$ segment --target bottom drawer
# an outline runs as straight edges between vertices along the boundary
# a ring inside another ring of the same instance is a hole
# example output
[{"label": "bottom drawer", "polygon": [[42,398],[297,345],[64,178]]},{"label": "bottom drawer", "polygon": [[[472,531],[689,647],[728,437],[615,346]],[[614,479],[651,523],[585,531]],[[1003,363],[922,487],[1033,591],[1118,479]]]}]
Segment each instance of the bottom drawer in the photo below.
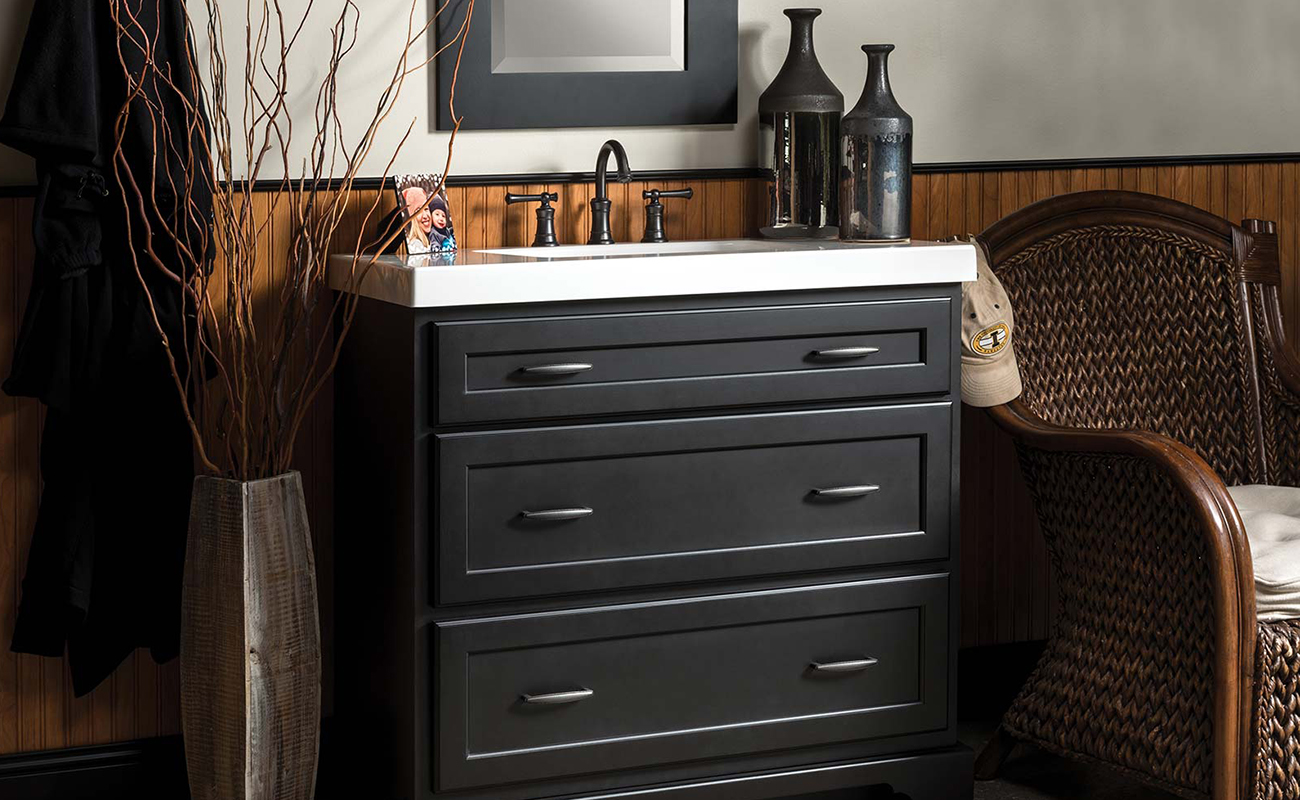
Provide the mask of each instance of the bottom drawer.
[{"label": "bottom drawer", "polygon": [[948,576],[932,575],[436,624],[435,629],[438,672],[436,790],[450,790],[679,761],[943,730],[948,725]]}]

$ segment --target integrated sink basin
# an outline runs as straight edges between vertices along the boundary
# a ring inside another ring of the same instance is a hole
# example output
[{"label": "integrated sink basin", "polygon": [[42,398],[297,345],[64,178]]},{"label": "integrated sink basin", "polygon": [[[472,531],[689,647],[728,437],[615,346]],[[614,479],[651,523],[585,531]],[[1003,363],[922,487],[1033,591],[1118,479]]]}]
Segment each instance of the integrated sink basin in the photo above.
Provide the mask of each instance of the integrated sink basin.
[{"label": "integrated sink basin", "polygon": [[972,244],[919,242],[890,245],[847,244],[834,240],[772,240],[740,239],[643,244],[575,245],[546,248],[499,248],[405,257],[380,255],[367,270],[371,257],[334,256],[331,265],[331,287],[407,307],[444,307],[767,292],[951,283],[975,279],[975,252]]},{"label": "integrated sink basin", "polygon": [[760,240],[707,240],[695,241],[641,244],[635,243],[604,245],[572,245],[544,248],[525,247],[521,248],[487,249],[476,252],[507,256],[524,257],[533,260],[553,260],[579,258],[595,258],[641,256],[668,256],[751,253],[817,249],[817,242],[805,242],[789,243],[797,246],[780,249],[780,242]]}]

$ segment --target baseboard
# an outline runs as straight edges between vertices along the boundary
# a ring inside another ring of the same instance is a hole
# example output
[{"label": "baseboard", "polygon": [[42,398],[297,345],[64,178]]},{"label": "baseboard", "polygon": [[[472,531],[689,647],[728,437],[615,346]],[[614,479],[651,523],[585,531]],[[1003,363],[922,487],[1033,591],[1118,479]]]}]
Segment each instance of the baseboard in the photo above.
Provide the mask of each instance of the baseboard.
[{"label": "baseboard", "polygon": [[[0,800],[190,800],[183,742],[179,735],[105,745],[0,756]],[[320,763],[317,782],[317,800],[333,800],[327,789],[337,781],[337,772],[351,766],[347,759],[331,758],[333,718],[322,720]]]},{"label": "baseboard", "polygon": [[0,796],[6,800],[138,800],[189,800],[182,743],[178,736],[108,745],[0,756]]}]

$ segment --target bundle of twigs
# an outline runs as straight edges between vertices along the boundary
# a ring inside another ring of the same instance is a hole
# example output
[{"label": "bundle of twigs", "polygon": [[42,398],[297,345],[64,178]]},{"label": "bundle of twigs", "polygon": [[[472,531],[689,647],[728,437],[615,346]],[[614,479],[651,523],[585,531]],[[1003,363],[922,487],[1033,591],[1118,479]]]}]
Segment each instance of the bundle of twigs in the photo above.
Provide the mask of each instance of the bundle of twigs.
[{"label": "bundle of twigs", "polygon": [[[140,229],[126,231],[135,269],[147,292],[155,274],[163,274],[187,313],[181,342],[174,341],[157,314],[161,297],[148,297],[203,471],[216,475],[250,481],[286,472],[312,404],[329,380],[355,312],[358,294],[344,291],[332,296],[327,284],[330,257],[335,251],[353,254],[349,280],[355,287],[378,256],[402,231],[387,231],[380,241],[366,242],[365,233],[378,218],[382,192],[368,205],[356,233],[343,242],[343,225],[359,193],[354,186],[408,78],[430,64],[443,51],[456,46],[458,70],[475,4],[470,0],[457,35],[424,60],[411,54],[449,4],[444,0],[433,17],[417,28],[417,0],[411,2],[405,40],[388,84],[380,87],[364,133],[347,142],[342,114],[349,115],[348,129],[356,130],[357,105],[339,108],[338,84],[346,59],[355,47],[360,8],[353,0],[344,0],[332,23],[328,57],[314,58],[319,42],[304,43],[303,34],[318,2],[307,0],[300,16],[288,20],[278,0],[249,1],[243,33],[242,96],[232,96],[223,15],[216,0],[205,0],[206,19],[200,30],[187,12],[187,35],[197,46],[187,52],[190,79],[178,82],[171,67],[155,55],[159,32],[146,27],[132,9],[139,0],[110,0],[122,57],[131,94],[117,118],[114,175]],[[324,68],[316,92],[308,158],[291,164],[296,122],[289,115],[291,59],[303,47],[313,48],[313,68]],[[157,148],[185,167],[180,183],[128,162],[121,146],[132,114],[149,115]],[[285,210],[292,222],[285,275],[272,277],[271,220]],[[278,190],[270,194],[270,213],[254,214],[253,186],[266,172],[274,172]],[[175,93],[187,109],[182,130],[161,113],[158,93]],[[449,101],[455,121],[442,174],[448,174],[460,118],[455,115],[455,80]],[[385,179],[414,125],[414,119],[382,170]],[[277,283],[282,288],[270,297],[258,296]],[[211,197],[212,220],[202,218]]]}]

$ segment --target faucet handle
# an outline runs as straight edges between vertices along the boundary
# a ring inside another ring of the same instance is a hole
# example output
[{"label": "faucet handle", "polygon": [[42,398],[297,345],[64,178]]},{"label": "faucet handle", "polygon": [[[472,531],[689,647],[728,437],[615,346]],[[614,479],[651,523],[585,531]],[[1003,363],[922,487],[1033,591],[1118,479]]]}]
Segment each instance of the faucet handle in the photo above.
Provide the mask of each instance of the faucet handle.
[{"label": "faucet handle", "polygon": [[541,208],[549,208],[551,202],[558,202],[559,197],[558,193],[546,193],[542,193],[527,195],[519,195],[511,193],[507,193],[505,197],[505,202],[510,205],[523,202],[541,202]]},{"label": "faucet handle", "polygon": [[541,202],[536,210],[537,222],[537,228],[532,247],[553,247],[558,245],[554,224],[555,209],[549,203],[559,201],[558,193],[543,193],[527,195],[506,194],[505,200],[508,205],[525,202]]},{"label": "faucet handle", "polygon": [[651,201],[652,204],[658,202],[660,198],[678,198],[689,199],[693,197],[693,189],[687,188],[680,190],[667,190],[653,189],[643,191],[643,198]]},{"label": "faucet handle", "polygon": [[660,201],[661,198],[675,198],[690,199],[693,195],[693,189],[687,188],[680,190],[666,190],[653,189],[643,191],[643,197],[649,201],[646,206],[646,213],[645,232],[641,241],[645,243],[663,243],[668,241],[664,225],[664,207]]}]

